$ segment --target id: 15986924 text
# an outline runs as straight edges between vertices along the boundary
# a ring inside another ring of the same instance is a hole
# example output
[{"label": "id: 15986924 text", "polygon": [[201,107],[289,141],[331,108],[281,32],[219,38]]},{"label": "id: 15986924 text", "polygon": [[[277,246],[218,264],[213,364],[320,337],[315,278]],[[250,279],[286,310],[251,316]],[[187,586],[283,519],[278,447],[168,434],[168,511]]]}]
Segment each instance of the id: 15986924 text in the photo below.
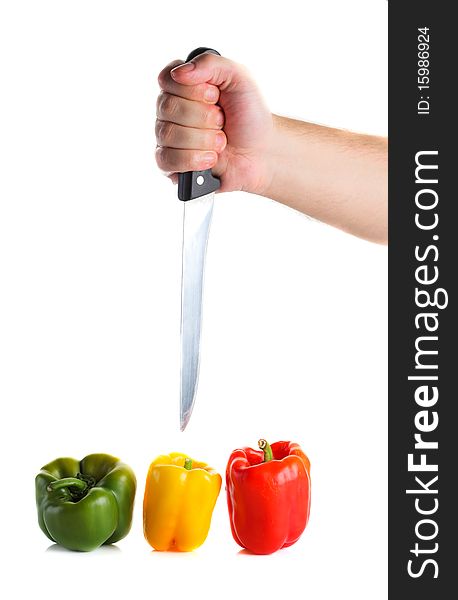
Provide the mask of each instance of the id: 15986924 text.
[{"label": "id: 15986924 text", "polygon": [[417,113],[420,115],[428,115],[430,110],[430,98],[429,94],[430,86],[430,42],[429,27],[423,27],[417,29],[417,83],[420,96],[417,105]]}]

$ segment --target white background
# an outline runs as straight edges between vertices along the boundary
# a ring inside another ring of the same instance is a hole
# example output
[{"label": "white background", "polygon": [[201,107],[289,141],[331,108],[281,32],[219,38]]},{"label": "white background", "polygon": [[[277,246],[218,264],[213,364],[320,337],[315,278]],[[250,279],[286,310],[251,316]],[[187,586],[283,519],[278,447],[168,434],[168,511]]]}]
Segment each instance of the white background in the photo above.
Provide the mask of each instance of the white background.
[{"label": "white background", "polygon": [[[385,135],[387,116],[387,3],[382,0],[319,2],[178,1],[170,2],[66,1],[1,2],[0,14],[0,195],[0,363],[2,487],[2,589],[12,586],[7,597],[61,598],[126,597],[214,598],[283,597],[376,599],[386,598],[387,339],[386,249],[351,237],[265,199],[235,192],[216,198],[207,262],[200,384],[196,407],[188,429],[182,435],[178,428],[181,205],[176,198],[176,189],[156,168],[153,161],[156,75],[166,63],[200,45],[210,45],[249,67],[274,112],[326,124]],[[147,465],[156,455],[174,450],[186,452],[224,472],[228,455],[237,446],[254,445],[259,437],[299,441],[312,461],[313,497],[310,524],[297,545],[265,558],[240,553],[230,533],[223,488],[216,507],[210,535],[203,547],[191,554],[153,553],[143,538],[141,507]],[[118,546],[83,555],[51,546],[37,526],[34,502],[34,475],[44,463],[63,455],[79,457],[98,451],[116,454],[134,468],[139,484],[132,532]]]}]

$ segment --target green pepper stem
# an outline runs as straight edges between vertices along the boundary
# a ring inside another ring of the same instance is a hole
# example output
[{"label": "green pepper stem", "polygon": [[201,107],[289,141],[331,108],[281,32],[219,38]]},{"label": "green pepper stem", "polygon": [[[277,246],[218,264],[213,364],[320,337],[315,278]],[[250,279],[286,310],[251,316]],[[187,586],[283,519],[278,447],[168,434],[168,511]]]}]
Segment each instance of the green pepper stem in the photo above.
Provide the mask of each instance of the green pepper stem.
[{"label": "green pepper stem", "polygon": [[68,477],[62,479],[53,481],[48,484],[47,489],[49,492],[58,490],[64,488],[70,488],[68,487],[76,488],[82,492],[83,492],[88,488],[88,484],[84,481],[80,479],[72,477]]},{"label": "green pepper stem", "polygon": [[261,450],[263,450],[264,455],[263,462],[268,462],[272,460],[273,459],[273,455],[271,447],[269,443],[264,439],[260,439],[258,442],[258,445]]},{"label": "green pepper stem", "polygon": [[187,457],[184,462],[184,468],[187,470],[191,470],[192,468],[193,461],[191,458]]}]

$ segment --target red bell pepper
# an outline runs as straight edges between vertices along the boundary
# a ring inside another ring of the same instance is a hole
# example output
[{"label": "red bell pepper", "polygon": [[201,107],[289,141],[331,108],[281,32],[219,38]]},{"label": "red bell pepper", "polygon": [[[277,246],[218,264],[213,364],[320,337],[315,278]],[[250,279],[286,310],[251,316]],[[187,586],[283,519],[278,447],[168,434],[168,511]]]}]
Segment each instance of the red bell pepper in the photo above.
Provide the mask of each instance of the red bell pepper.
[{"label": "red bell pepper", "polygon": [[292,442],[280,441],[270,445],[264,440],[258,440],[259,450],[248,448],[236,449],[230,456],[226,471],[226,482],[227,500],[232,533],[235,540],[239,545],[256,554],[269,554],[295,543],[303,532],[309,519],[311,491],[310,468],[310,461],[298,445]]}]

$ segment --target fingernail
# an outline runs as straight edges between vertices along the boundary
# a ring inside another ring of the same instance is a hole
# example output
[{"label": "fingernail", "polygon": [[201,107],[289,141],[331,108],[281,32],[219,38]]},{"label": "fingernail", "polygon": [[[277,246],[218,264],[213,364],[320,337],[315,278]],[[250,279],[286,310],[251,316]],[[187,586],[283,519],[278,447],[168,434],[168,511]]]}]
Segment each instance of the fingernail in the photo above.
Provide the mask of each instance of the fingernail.
[{"label": "fingernail", "polygon": [[219,96],[219,90],[214,87],[209,87],[205,90],[204,95],[204,99],[208,102],[215,102],[218,100]]},{"label": "fingernail", "polygon": [[182,73],[186,73],[191,71],[195,69],[196,64],[192,62],[188,62],[181,65],[179,65],[171,70],[171,74],[175,74],[178,70]]},{"label": "fingernail", "polygon": [[215,161],[215,156],[214,152],[204,152],[201,159],[202,161],[202,165],[205,167],[209,167],[213,165]]},{"label": "fingernail", "polygon": [[216,119],[216,125],[219,126],[223,126],[224,122],[224,115],[222,111],[219,111],[217,116]]},{"label": "fingernail", "polygon": [[216,134],[215,145],[218,152],[222,151],[225,146],[226,142],[226,137],[224,133],[220,132]]}]

